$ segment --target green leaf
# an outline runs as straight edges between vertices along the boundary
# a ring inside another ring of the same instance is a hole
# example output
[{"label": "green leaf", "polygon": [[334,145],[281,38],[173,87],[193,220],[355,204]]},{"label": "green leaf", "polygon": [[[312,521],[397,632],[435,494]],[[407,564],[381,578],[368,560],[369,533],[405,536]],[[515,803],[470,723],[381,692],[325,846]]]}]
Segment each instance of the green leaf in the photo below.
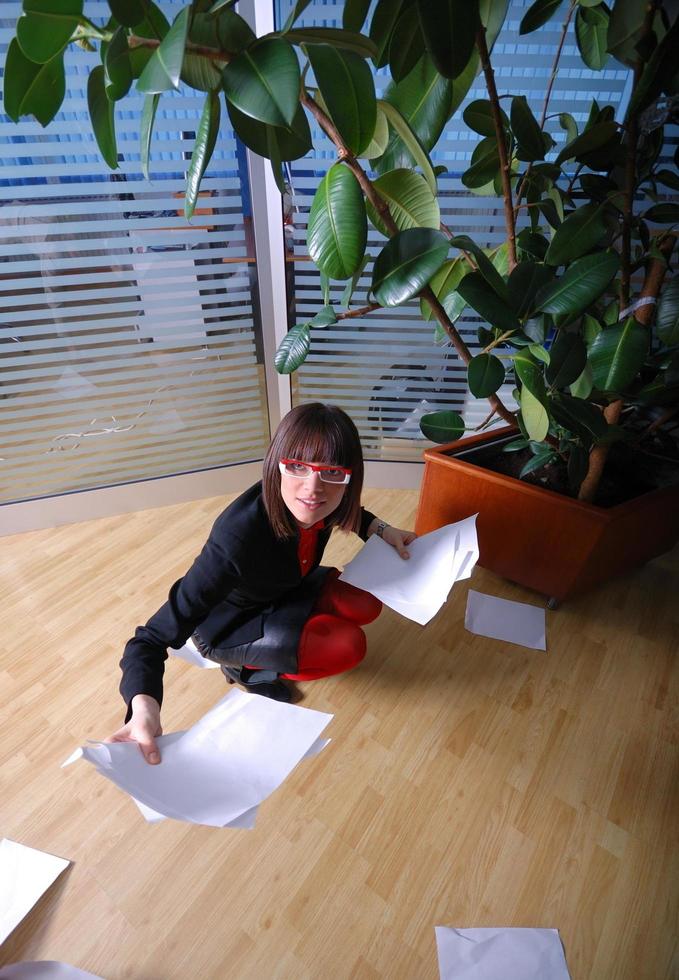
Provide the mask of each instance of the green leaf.
[{"label": "green leaf", "polygon": [[451,238],[450,245],[469,253],[474,256],[480,273],[506,305],[510,303],[507,286],[494,264],[486,255],[482,249],[467,235],[459,235]]},{"label": "green leaf", "polygon": [[636,50],[636,45],[642,34],[648,5],[646,0],[617,0],[612,9],[608,31],[608,51],[625,64],[634,64],[638,58]]},{"label": "green leaf", "polygon": [[311,0],[297,0],[286,21],[282,29],[283,34],[284,33],[288,32],[292,27],[294,23],[297,19],[310,4]]},{"label": "green leaf", "polygon": [[479,272],[471,272],[462,279],[457,290],[466,302],[470,306],[485,320],[493,327],[497,327],[503,331],[520,330],[520,323],[508,304],[502,300]]},{"label": "green leaf", "polygon": [[452,80],[450,92],[450,101],[447,114],[448,118],[452,117],[466,97],[471,87],[478,72],[480,63],[478,52],[474,51],[471,56],[467,65],[461,74],[456,79]]},{"label": "green leaf", "polygon": [[543,234],[533,233],[528,229],[524,227],[517,236],[517,244],[522,251],[540,260],[544,260],[548,247],[548,241]]},{"label": "green leaf", "polygon": [[343,29],[354,32],[360,32],[366,19],[371,0],[345,0],[343,12]]},{"label": "green leaf", "polygon": [[679,344],[679,276],[675,276],[669,283],[665,285],[660,296],[657,313],[656,324],[656,331],[659,338],[666,346],[673,346]]},{"label": "green leaf", "polygon": [[[348,309],[350,305],[353,294],[356,289],[370,257],[369,255],[364,255],[364,257],[350,280],[347,282],[342,294],[340,301],[341,306]],[[329,300],[326,299],[326,306]]]},{"label": "green leaf", "polygon": [[532,393],[528,387],[524,386],[520,392],[519,399],[522,421],[530,439],[539,442],[545,439],[549,431],[549,416],[542,402]]},{"label": "green leaf", "polygon": [[144,20],[144,5],[142,0],[108,0],[108,4],[112,14],[118,24],[127,27],[134,27]]},{"label": "green leaf", "polygon": [[288,42],[279,37],[269,37],[260,40],[242,52],[226,66],[223,72],[224,91],[230,103],[243,113],[261,122],[281,127],[288,127],[292,125],[299,106],[300,72],[296,53]]},{"label": "green leaf", "polygon": [[505,378],[505,369],[498,357],[488,353],[482,353],[472,358],[467,367],[469,388],[475,397],[487,397],[497,392],[504,382]]},{"label": "green leaf", "polygon": [[107,97],[113,102],[122,99],[129,91],[132,81],[132,75],[127,38],[127,33],[123,27],[118,27],[106,51],[104,66],[105,70],[105,86]]},{"label": "green leaf", "polygon": [[529,106],[526,97],[522,95],[513,97],[511,107],[511,122],[512,130],[517,141],[517,156],[519,160],[528,161],[542,160],[545,156],[545,145],[542,131]]},{"label": "green leaf", "polygon": [[431,441],[441,444],[457,440],[465,430],[464,419],[457,413],[452,411],[444,410],[423,415],[419,422],[420,428],[424,436]]},{"label": "green leaf", "polygon": [[540,361],[546,365],[549,365],[551,359],[550,354],[540,343],[531,343],[527,348],[528,351],[535,359]]},{"label": "green leaf", "polygon": [[517,316],[522,319],[530,315],[535,310],[535,300],[537,293],[554,278],[554,270],[542,264],[524,260],[516,265],[508,280],[507,287],[510,304]]},{"label": "green leaf", "polygon": [[553,449],[547,449],[535,454],[522,468],[518,476],[521,479],[533,472],[541,469],[545,466],[554,461],[556,454]]},{"label": "green leaf", "polygon": [[65,94],[65,77],[63,56],[58,56],[44,64],[36,64],[27,58],[14,37],[10,43],[6,58],[4,80],[4,110],[15,123],[22,116],[32,114],[44,127],[52,120],[61,107]]},{"label": "green leaf", "polygon": [[190,7],[186,7],[180,12],[159,46],[152,55],[137,82],[137,89],[143,93],[154,94],[178,88],[183,63],[190,11]]},{"label": "green leaf", "polygon": [[546,379],[548,384],[557,388],[563,388],[575,382],[581,375],[587,362],[587,350],[583,341],[579,335],[560,331],[551,349],[549,366],[546,371]]},{"label": "green leaf", "polygon": [[587,129],[564,147],[559,153],[555,161],[557,165],[574,158],[579,162],[583,162],[582,158],[592,151],[599,150],[617,135],[618,127],[616,123],[611,121],[597,124]]},{"label": "green leaf", "polygon": [[193,214],[198,196],[201,180],[213,153],[220,125],[220,100],[218,92],[207,92],[195,140],[190,165],[188,170],[184,212],[186,219],[190,220]]},{"label": "green leaf", "polygon": [[162,12],[152,0],[143,0],[144,16],[143,20],[134,25],[133,31],[136,35],[161,40],[166,36],[170,29],[170,25],[165,16]]},{"label": "green leaf", "polygon": [[87,94],[89,112],[96,141],[104,160],[111,169],[117,169],[118,165],[117,156],[117,149],[114,120],[114,105],[107,97],[105,89],[104,65],[98,65],[91,71],[88,79]]},{"label": "green leaf", "polygon": [[587,66],[593,70],[601,70],[605,65],[608,59],[607,44],[608,27],[610,15],[607,9],[603,4],[598,6],[589,8],[580,6],[576,14],[575,29],[577,45],[583,60]]},{"label": "green leaf", "polygon": [[648,348],[648,333],[632,316],[624,322],[604,329],[590,347],[588,357],[592,370],[593,381],[596,388],[602,391],[620,392],[632,382],[644,362]]},{"label": "green leaf", "polygon": [[[203,47],[227,51],[234,55],[241,52],[256,40],[256,36],[245,20],[231,9],[223,8],[216,14],[201,12],[194,12],[189,28],[188,39],[191,43]],[[220,88],[222,84],[222,71],[227,62],[214,60],[186,49],[181,72],[181,79],[193,88],[202,91],[210,91]]]},{"label": "green leaf", "polygon": [[476,145],[472,154],[470,167],[462,175],[462,183],[471,189],[485,187],[500,171],[500,159],[496,142],[494,137],[488,137],[483,139]]},{"label": "green leaf", "polygon": [[16,24],[17,40],[24,54],[30,61],[40,64],[48,62],[64,49],[78,25],[83,8],[83,0],[23,0],[23,11]]},{"label": "green leaf", "polygon": [[[453,84],[439,75],[430,59],[425,54],[405,79],[386,88],[384,100],[396,108],[414,135],[426,154],[438,141],[451,111]],[[388,147],[378,162],[374,161],[375,169],[380,173],[401,167],[410,167],[416,162],[421,165],[419,157],[415,157],[412,144],[404,141],[400,131],[392,124],[392,133]]]},{"label": "green leaf", "polygon": [[286,161],[297,159],[306,155],[312,147],[311,135],[307,119],[300,104],[291,129],[267,125],[242,113],[227,101],[227,108],[230,120],[236,134],[244,144],[261,156],[271,160]]},{"label": "green leaf", "polygon": [[556,392],[550,401],[551,414],[558,424],[591,444],[605,438],[609,427],[600,409],[596,406],[582,399],[570,396],[564,392]]},{"label": "green leaf", "polygon": [[[463,113],[463,120],[469,128],[483,136],[495,138],[495,130],[490,100],[480,99],[468,104]],[[509,129],[509,119],[502,109],[500,109],[501,116],[505,132]]]},{"label": "green leaf", "polygon": [[290,30],[285,35],[288,41],[297,45],[306,44],[326,44],[352,52],[364,58],[372,58],[376,52],[376,48],[370,39],[361,34],[337,28],[321,27],[310,27]]},{"label": "green leaf", "polygon": [[600,296],[619,269],[620,260],[616,253],[604,252],[583,257],[572,263],[563,276],[541,290],[536,298],[536,308],[548,313],[575,315],[581,313]]},{"label": "green leaf", "polygon": [[346,144],[354,154],[359,154],[370,142],[376,126],[376,105],[375,90],[371,71],[366,62],[353,52],[334,49],[328,45],[310,45],[305,46],[318,85],[329,114]]},{"label": "green leaf", "polygon": [[397,82],[405,78],[416,65],[424,53],[425,49],[425,43],[420,24],[417,8],[411,5],[402,12],[392,34],[389,49],[389,66],[392,78]]},{"label": "green leaf", "polygon": [[567,133],[567,142],[572,142],[578,135],[578,129],[577,124],[573,116],[569,113],[559,113],[559,125]]},{"label": "green leaf", "polygon": [[[429,186],[432,194],[436,195],[437,191],[436,178],[431,163],[425,150],[414,132],[397,108],[384,100],[379,100],[378,105],[386,116],[391,127],[397,132],[400,139],[417,165],[422,169],[423,175]],[[379,173],[383,173],[383,162],[389,151],[387,151],[380,161]]]},{"label": "green leaf", "polygon": [[679,43],[679,19],[675,16],[675,20],[665,35],[656,47],[644,68],[641,77],[635,86],[626,115],[627,120],[644,110],[656,100],[662,92],[674,94],[673,89],[673,78],[677,72],[676,54]]},{"label": "green leaf", "polygon": [[588,252],[598,244],[605,235],[607,230],[604,214],[604,208],[597,204],[589,204],[581,207],[569,215],[557,229],[546,254],[545,261],[552,266],[564,265]]},{"label": "green leaf", "polygon": [[292,374],[305,361],[310,349],[310,328],[308,323],[295,325],[286,335],[281,342],[274,356],[274,364],[277,372],[281,374]]},{"label": "green leaf", "polygon": [[664,224],[674,224],[679,222],[679,204],[667,202],[653,205],[642,216],[648,221]]},{"label": "green leaf", "polygon": [[570,392],[573,397],[581,399],[587,399],[594,388],[591,367],[588,361],[581,374],[570,386]]},{"label": "green leaf", "polygon": [[429,0],[416,0],[420,21],[428,52],[438,72],[445,78],[454,79],[463,72],[474,50],[476,33],[480,23],[478,7],[478,0],[438,0],[434,3]]},{"label": "green leaf", "polygon": [[160,94],[153,94],[145,96],[141,122],[141,151],[142,171],[146,179],[149,180],[149,165],[150,147],[153,127]]},{"label": "green leaf", "polygon": [[[430,287],[446,312],[452,323],[457,320],[466,307],[466,302],[457,291],[457,287],[462,279],[469,271],[469,266],[461,255],[454,259],[446,261],[430,281]],[[422,318],[429,322],[433,317],[433,313],[427,300],[423,298],[419,301]]]},{"label": "green leaf", "polygon": [[521,21],[519,33],[522,35],[535,31],[552,18],[561,4],[562,0],[535,0],[524,15]]},{"label": "green leaf", "polygon": [[425,286],[442,265],[448,250],[448,241],[442,233],[428,228],[413,228],[398,233],[384,247],[375,260],[373,270],[372,291],[379,303],[384,306],[398,306],[415,295]]},{"label": "green leaf", "polygon": [[327,304],[310,320],[310,326],[316,328],[324,328],[337,322],[337,316],[334,309],[331,305]]},{"label": "green leaf", "polygon": [[679,174],[667,169],[661,169],[654,174],[654,178],[658,183],[676,190],[679,190]]},{"label": "green leaf", "polygon": [[[438,229],[440,225],[440,213],[438,203],[423,176],[413,170],[399,169],[388,173],[374,180],[373,184],[379,195],[388,205],[392,218],[401,231],[414,227],[428,227]],[[368,200],[367,205],[368,217],[378,231],[387,237],[391,236],[378,214]]]},{"label": "green leaf", "polygon": [[360,155],[362,158],[372,159],[381,156],[385,151],[389,141],[389,129],[387,120],[385,115],[381,108],[377,104],[376,113],[376,119],[375,128],[370,142]]},{"label": "green leaf", "polygon": [[371,40],[375,46],[375,52],[372,58],[376,68],[380,68],[387,64],[392,34],[404,6],[403,0],[378,0],[377,4],[373,13],[369,32]]},{"label": "green leaf", "polygon": [[343,164],[334,164],[319,185],[312,203],[307,230],[307,244],[310,256],[320,270],[333,279],[345,280],[352,276],[363,259],[367,237],[367,222],[363,195],[359,185],[352,172]]}]

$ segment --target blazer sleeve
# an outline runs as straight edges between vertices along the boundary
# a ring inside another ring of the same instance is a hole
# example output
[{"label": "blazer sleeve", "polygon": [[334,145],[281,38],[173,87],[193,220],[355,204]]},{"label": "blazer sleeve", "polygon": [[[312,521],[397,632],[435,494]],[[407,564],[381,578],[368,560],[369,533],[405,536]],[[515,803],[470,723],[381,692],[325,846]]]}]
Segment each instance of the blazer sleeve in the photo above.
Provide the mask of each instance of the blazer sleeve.
[{"label": "blazer sleeve", "polygon": [[374,514],[362,507],[361,508],[361,515],[360,524],[358,532],[359,537],[364,541],[367,541],[367,532],[370,525],[376,518]]},{"label": "blazer sleeve", "polygon": [[187,573],[172,586],[166,603],[142,626],[137,627],[134,636],[127,642],[120,665],[123,673],[120,685],[120,692],[128,707],[125,722],[131,717],[130,702],[137,693],[149,694],[162,704],[164,663],[167,658],[166,647],[180,648],[217,603],[226,596],[236,584],[240,576],[234,556],[238,552],[240,543],[219,533],[218,521],[202,550]]}]

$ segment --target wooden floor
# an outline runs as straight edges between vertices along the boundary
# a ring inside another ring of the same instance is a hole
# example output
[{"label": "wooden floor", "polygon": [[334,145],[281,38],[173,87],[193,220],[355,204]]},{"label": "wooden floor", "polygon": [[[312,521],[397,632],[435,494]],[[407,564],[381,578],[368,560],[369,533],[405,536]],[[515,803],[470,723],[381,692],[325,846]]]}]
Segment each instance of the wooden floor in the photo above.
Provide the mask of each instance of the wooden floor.
[{"label": "wooden floor", "polygon": [[[131,801],[84,763],[58,768],[77,745],[109,735],[121,722],[117,664],[126,638],[165,599],[169,585],[187,569],[227,497],[1,539],[0,834],[74,862],[0,950],[0,964],[29,959],[60,959],[111,980],[306,980],[426,980],[437,977],[434,925],[558,927],[573,980],[661,980],[678,977],[677,918],[679,883],[678,728],[679,550],[548,615],[548,653],[472,636],[463,627],[467,586],[509,599],[540,603],[541,599],[478,568],[425,629],[387,610],[368,630],[369,656],[360,668],[344,676],[302,685],[305,706],[332,712],[331,745],[316,759],[306,760],[262,807],[253,832],[144,821]],[[165,731],[192,724],[226,692],[221,675],[171,660],[166,674]],[[365,504],[392,523],[412,527],[416,498],[413,492],[371,491]],[[359,543],[348,537],[333,539],[325,558],[341,564]]]}]

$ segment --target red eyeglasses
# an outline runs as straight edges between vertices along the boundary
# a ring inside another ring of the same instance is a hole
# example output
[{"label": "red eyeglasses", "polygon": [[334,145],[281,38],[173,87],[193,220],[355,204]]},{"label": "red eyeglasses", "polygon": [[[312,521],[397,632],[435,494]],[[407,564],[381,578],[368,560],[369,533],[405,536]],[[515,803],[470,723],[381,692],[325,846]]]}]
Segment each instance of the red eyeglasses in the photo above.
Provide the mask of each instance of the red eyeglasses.
[{"label": "red eyeglasses", "polygon": [[351,469],[325,464],[316,464],[290,459],[280,459],[279,464],[280,473],[300,479],[306,479],[314,472],[318,472],[322,482],[333,484],[349,484],[351,477]]}]

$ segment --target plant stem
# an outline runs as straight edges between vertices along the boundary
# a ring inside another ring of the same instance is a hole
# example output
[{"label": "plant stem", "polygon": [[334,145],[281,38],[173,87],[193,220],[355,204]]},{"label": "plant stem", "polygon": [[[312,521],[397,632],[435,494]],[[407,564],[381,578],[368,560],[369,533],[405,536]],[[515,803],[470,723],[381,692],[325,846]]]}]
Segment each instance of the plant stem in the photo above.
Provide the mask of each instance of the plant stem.
[{"label": "plant stem", "polygon": [[500,163],[500,169],[503,191],[504,214],[508,241],[508,269],[510,274],[517,264],[515,220],[512,197],[510,163],[507,150],[507,146],[495,80],[486,42],[485,28],[482,24],[476,35],[476,42],[486,83],[494,125],[496,141]]},{"label": "plant stem", "polygon": [[[547,111],[554,83],[556,79],[558,71],[558,67],[569,25],[576,6],[576,0],[571,0],[567,14],[563,24],[560,40],[555,56],[548,85],[546,91],[539,125],[541,129],[543,128],[547,117]],[[517,204],[521,199],[527,179],[532,169],[532,162],[530,162],[522,177],[516,193]]]},{"label": "plant stem", "polygon": [[[185,45],[186,51],[196,55],[200,55],[214,61],[227,63],[235,57],[235,52],[224,51],[205,46],[200,45],[187,41]],[[131,48],[150,48],[154,49],[159,47],[161,43],[160,39],[142,37],[132,34],[128,36],[128,46]]]},{"label": "plant stem", "polygon": [[342,320],[352,318],[369,314],[375,310],[384,308],[378,303],[370,303],[365,306],[337,314],[335,319]]}]

